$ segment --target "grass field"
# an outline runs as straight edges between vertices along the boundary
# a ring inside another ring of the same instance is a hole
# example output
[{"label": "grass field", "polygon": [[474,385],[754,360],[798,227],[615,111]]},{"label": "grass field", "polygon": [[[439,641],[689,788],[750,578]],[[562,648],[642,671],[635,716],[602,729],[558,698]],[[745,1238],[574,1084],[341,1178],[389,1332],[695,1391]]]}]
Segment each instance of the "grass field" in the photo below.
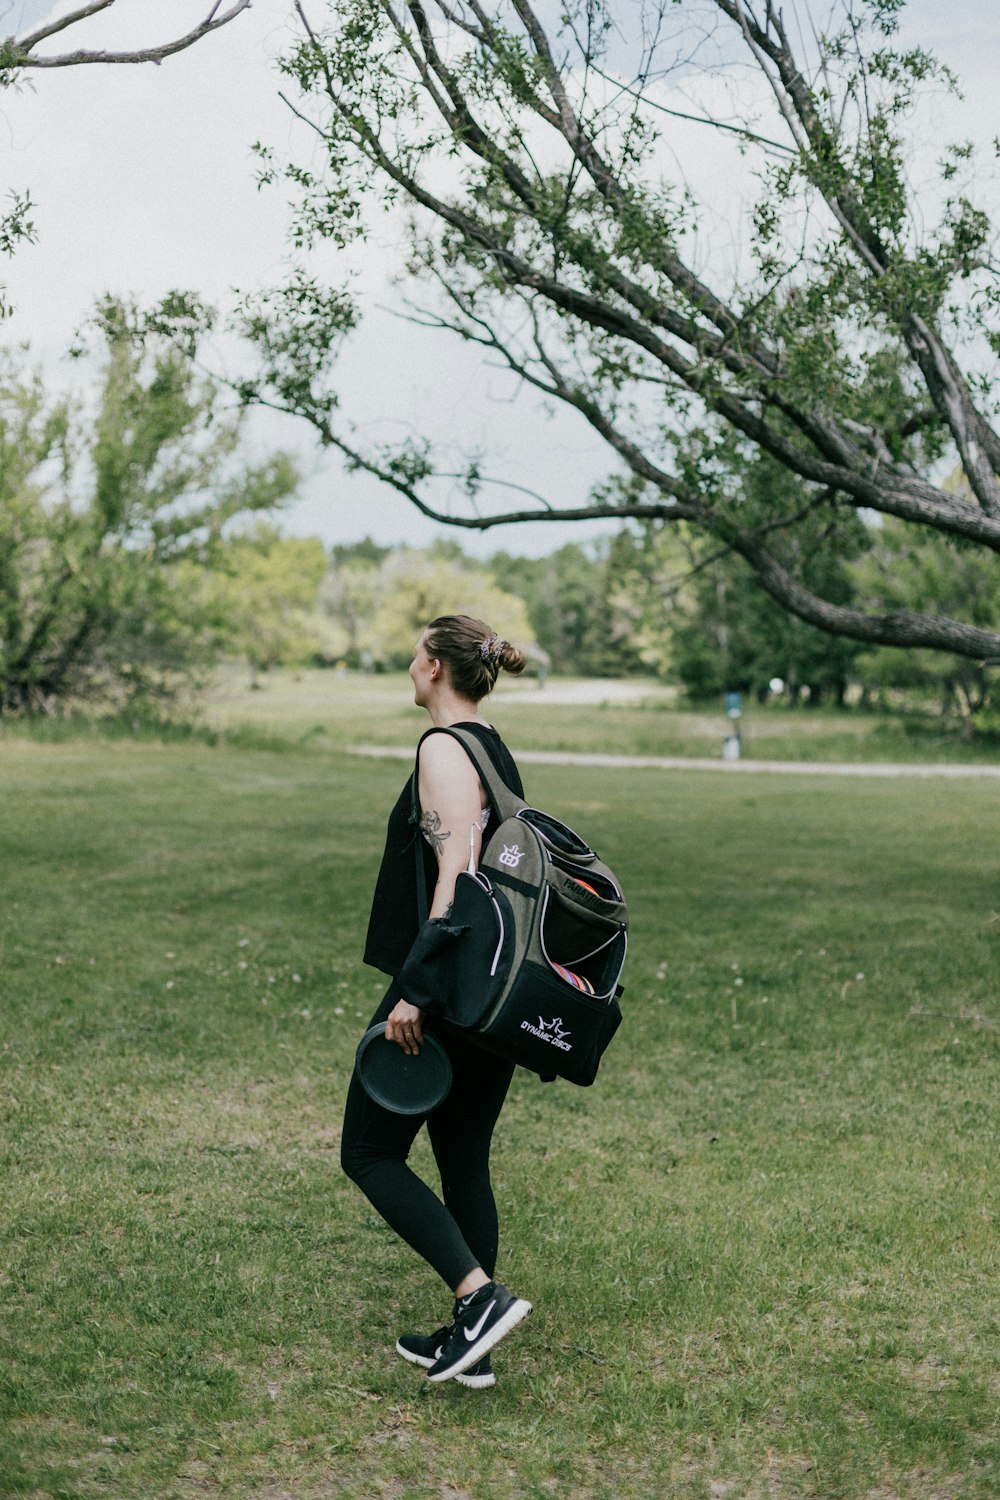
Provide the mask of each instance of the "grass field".
[{"label": "grass field", "polygon": [[[387,811],[405,770],[344,755],[332,743],[415,733],[413,711],[353,704],[330,724],[290,691],[273,748],[81,738],[46,744],[20,734],[0,737],[0,860],[3,871],[0,1193],[3,1203],[0,1494],[6,1497],[310,1500],[342,1495],[404,1500],[505,1500],[509,1497],[676,1497],[680,1500],[994,1500],[1000,1492],[1000,1281],[997,1090],[1000,1049],[998,795],[992,782],[846,781],[818,776],[740,780],[703,774],[530,767],[532,798],[582,827],[623,876],[634,920],[622,1030],[590,1092],[518,1076],[497,1137],[496,1178],[503,1219],[502,1275],[536,1303],[536,1314],[498,1354],[495,1392],[432,1386],[390,1352],[398,1331],[436,1326],[450,1303],[431,1273],[384,1228],[337,1167],[340,1109],[356,1040],[382,987],[358,956]],[[568,709],[567,739],[592,730]]]}]

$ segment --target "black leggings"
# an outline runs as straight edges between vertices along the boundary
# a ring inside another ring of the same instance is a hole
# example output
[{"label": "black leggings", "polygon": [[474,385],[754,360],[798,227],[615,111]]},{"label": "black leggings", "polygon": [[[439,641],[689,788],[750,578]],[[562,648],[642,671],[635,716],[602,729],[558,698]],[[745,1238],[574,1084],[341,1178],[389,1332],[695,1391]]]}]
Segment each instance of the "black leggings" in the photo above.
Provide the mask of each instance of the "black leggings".
[{"label": "black leggings", "polygon": [[[359,1187],[390,1227],[435,1269],[452,1291],[478,1265],[492,1278],[498,1253],[498,1219],[489,1173],[490,1140],[510,1084],[514,1066],[443,1030],[434,1033],[447,1051],[453,1069],[453,1083],[447,1098],[428,1115],[405,1116],[392,1113],[370,1099],[354,1073],[348,1092],[341,1146],[342,1169]],[[410,1147],[425,1121],[441,1180],[442,1202],[406,1164]],[[384,1022],[399,998],[398,986],[392,984],[370,1022]]]}]

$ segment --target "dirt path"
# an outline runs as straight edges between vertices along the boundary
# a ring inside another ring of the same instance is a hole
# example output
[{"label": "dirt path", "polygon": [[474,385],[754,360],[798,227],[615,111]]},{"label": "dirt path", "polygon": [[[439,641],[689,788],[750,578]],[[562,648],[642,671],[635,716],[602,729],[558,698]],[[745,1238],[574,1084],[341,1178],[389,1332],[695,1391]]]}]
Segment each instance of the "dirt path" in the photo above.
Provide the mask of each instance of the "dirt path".
[{"label": "dirt path", "polygon": [[[735,762],[705,758],[634,756],[594,753],[528,751],[514,750],[517,760],[527,764],[581,765],[620,769],[646,769],[707,771],[733,775],[766,773],[881,778],[901,777],[959,779],[978,777],[1000,779],[1000,766],[968,764],[796,762],[746,759]],[[359,744],[347,747],[348,754],[413,761],[413,748]]]},{"label": "dirt path", "polygon": [[634,682],[611,679],[549,679],[542,688],[536,682],[529,686],[510,687],[506,682],[498,688],[494,701],[501,703],[534,703],[540,708],[550,705],[588,705],[637,703],[653,696],[673,704],[677,695],[676,690],[655,682]]}]

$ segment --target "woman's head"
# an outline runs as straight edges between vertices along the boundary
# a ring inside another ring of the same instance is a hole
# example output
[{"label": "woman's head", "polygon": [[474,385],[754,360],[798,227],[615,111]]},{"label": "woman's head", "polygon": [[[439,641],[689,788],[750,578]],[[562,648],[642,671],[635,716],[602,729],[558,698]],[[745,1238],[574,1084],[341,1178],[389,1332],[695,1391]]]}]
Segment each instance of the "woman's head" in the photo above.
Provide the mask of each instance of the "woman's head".
[{"label": "woman's head", "polygon": [[428,658],[441,662],[454,691],[461,696],[477,703],[491,692],[501,669],[516,675],[524,670],[526,659],[521,651],[499,636],[482,620],[464,615],[447,615],[435,619],[426,627],[420,641]]}]

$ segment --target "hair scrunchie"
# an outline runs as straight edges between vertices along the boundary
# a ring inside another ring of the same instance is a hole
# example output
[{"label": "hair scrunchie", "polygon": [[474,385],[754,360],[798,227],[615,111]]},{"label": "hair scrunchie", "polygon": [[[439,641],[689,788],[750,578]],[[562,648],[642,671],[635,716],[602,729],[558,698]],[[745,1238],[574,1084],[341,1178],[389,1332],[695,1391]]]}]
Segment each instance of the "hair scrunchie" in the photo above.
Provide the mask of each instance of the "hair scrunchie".
[{"label": "hair scrunchie", "polygon": [[509,643],[498,635],[494,634],[484,639],[480,646],[480,654],[484,662],[497,664],[502,650]]}]

